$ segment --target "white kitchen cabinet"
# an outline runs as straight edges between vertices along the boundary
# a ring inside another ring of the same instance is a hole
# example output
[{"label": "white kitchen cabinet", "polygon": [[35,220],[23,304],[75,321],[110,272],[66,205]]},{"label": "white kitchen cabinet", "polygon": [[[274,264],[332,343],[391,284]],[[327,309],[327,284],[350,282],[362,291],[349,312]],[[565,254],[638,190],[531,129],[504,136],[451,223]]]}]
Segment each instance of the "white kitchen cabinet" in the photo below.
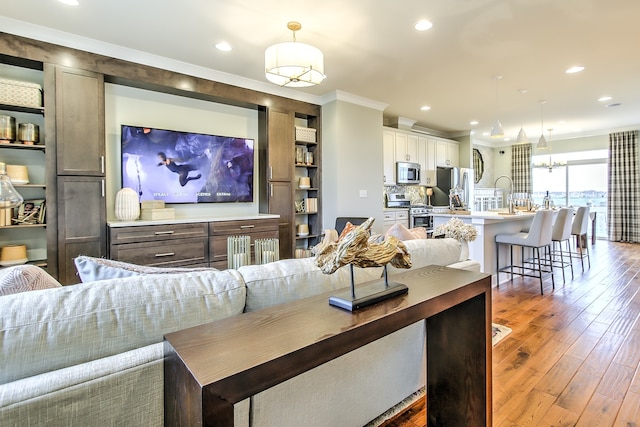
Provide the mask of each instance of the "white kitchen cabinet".
[{"label": "white kitchen cabinet", "polygon": [[419,161],[421,165],[421,185],[430,186],[436,186],[436,141],[425,136],[420,136],[418,141]]},{"label": "white kitchen cabinet", "polygon": [[384,211],[383,233],[386,233],[393,225],[397,224],[401,224],[409,229],[409,214],[408,210],[404,209],[402,210],[388,210]]},{"label": "white kitchen cabinet", "polygon": [[391,185],[395,184],[395,132],[391,131],[383,130],[383,185]]},{"label": "white kitchen cabinet", "polygon": [[396,161],[412,162],[416,163],[419,161],[418,144],[418,135],[412,135],[400,132],[395,132],[395,157]]},{"label": "white kitchen cabinet", "polygon": [[444,166],[457,167],[459,164],[459,148],[457,142],[450,141],[442,139],[436,139],[436,160],[437,166]]}]

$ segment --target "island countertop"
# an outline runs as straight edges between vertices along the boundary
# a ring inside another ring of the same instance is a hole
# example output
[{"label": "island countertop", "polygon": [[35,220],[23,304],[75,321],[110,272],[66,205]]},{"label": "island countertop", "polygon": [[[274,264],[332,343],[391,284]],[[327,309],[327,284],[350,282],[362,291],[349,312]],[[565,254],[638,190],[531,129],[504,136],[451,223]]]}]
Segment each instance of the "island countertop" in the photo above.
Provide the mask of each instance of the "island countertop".
[{"label": "island countertop", "polygon": [[452,218],[469,219],[473,223],[486,223],[484,224],[495,222],[514,221],[531,220],[536,213],[532,211],[516,211],[513,215],[505,211],[472,211],[469,213],[458,213],[454,212],[446,213],[432,213],[433,218],[446,218],[444,219]]}]

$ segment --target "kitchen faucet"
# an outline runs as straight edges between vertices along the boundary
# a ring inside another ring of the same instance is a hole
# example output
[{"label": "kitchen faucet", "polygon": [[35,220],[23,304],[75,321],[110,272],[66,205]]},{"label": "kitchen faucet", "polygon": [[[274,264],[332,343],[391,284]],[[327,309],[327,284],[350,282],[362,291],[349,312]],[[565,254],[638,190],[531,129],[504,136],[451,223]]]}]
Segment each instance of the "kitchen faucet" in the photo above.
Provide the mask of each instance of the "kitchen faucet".
[{"label": "kitchen faucet", "polygon": [[512,178],[506,175],[501,175],[495,180],[494,187],[496,188],[494,191],[494,196],[498,195],[497,194],[497,183],[501,178],[505,178],[509,180],[510,184],[509,191],[507,198],[509,213],[512,214],[514,213],[514,208],[512,196],[513,190],[513,183]]}]

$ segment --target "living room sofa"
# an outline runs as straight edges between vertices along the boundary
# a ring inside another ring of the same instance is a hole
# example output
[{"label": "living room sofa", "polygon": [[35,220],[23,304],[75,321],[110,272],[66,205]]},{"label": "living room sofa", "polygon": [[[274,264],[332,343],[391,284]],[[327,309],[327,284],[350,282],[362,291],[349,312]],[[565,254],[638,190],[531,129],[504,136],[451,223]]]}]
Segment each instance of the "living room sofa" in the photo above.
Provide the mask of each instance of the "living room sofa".
[{"label": "living room sofa", "polygon": [[[114,278],[49,289],[16,293],[0,297],[0,417],[3,426],[51,425],[62,426],[159,426],[164,425],[163,336],[167,333],[349,286],[350,274],[347,266],[330,275],[323,274],[311,258],[285,260],[221,271],[211,269],[167,274],[123,274],[106,270]],[[418,391],[425,384],[424,367],[425,332],[423,323],[417,323],[272,388],[235,406],[236,425],[243,426],[315,426],[364,426]],[[417,239],[405,242],[415,268],[433,264],[479,271],[479,263],[469,260],[460,261],[460,243],[452,239]],[[382,268],[356,269],[355,280],[360,283],[380,278]],[[102,261],[89,258],[89,265],[93,262],[98,276]],[[389,275],[397,272],[390,266]]]}]

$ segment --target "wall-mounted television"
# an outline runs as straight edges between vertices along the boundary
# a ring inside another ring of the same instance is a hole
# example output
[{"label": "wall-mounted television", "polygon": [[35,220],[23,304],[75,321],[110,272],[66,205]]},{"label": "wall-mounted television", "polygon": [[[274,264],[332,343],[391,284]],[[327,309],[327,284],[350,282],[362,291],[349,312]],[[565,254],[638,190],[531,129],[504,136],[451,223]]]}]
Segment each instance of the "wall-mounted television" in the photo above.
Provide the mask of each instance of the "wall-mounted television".
[{"label": "wall-mounted television", "polygon": [[253,202],[254,150],[254,140],[250,139],[127,125],[121,125],[122,188],[129,187],[138,192],[140,201],[162,200],[166,203],[226,203]]}]

